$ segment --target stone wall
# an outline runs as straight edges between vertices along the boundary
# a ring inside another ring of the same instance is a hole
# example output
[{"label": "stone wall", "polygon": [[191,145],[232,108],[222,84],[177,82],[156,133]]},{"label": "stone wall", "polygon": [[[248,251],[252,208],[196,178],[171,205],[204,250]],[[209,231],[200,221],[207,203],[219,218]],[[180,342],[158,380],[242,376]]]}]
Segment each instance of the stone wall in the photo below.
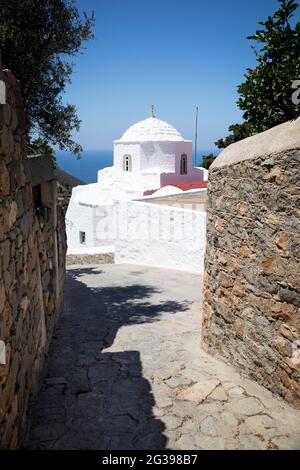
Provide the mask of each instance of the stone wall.
[{"label": "stone wall", "polygon": [[87,254],[67,255],[66,258],[66,264],[67,266],[74,265],[84,265],[107,264],[114,264],[114,253],[99,253],[97,254]]},{"label": "stone wall", "polygon": [[32,164],[27,158],[25,120],[18,82],[9,71],[0,69],[0,82],[6,86],[6,104],[0,104],[0,339],[4,352],[0,367],[0,449],[15,449],[20,443],[25,424],[27,406],[30,394],[34,391],[42,364],[57,317],[62,308],[66,245],[64,219],[61,209],[56,203],[56,182],[48,174],[46,178],[42,171],[40,181],[36,168],[32,172]]},{"label": "stone wall", "polygon": [[207,350],[235,365],[252,378],[300,409],[300,213],[300,164],[300,119],[287,123],[228,147],[216,160],[209,173],[207,226],[207,244],[205,262],[203,333],[203,343]]}]

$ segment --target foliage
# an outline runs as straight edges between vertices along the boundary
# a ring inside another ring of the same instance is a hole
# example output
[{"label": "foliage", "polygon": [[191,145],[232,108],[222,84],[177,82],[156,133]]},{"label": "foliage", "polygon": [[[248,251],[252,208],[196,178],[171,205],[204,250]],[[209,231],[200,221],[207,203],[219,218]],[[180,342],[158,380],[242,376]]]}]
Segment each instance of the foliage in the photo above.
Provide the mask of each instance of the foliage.
[{"label": "foliage", "polygon": [[74,0],[0,0],[0,42],[2,53],[2,62],[20,80],[23,97],[25,102],[28,131],[31,138],[36,135],[52,144],[58,144],[61,150],[69,150],[76,154],[80,153],[81,147],[72,139],[72,131],[79,129],[80,122],[74,105],[62,102],[62,93],[70,79],[72,71],[72,65],[68,58],[80,52],[83,42],[93,37],[92,29],[94,24],[94,16],[80,15]]},{"label": "foliage", "polygon": [[300,21],[293,26],[291,20],[298,7],[296,0],[279,0],[280,6],[278,10],[264,22],[258,23],[261,27],[254,35],[247,37],[258,45],[258,49],[254,48],[258,65],[253,69],[247,69],[245,76],[246,81],[237,87],[240,97],[237,103],[239,108],[244,112],[243,117],[246,121],[241,124],[235,124],[228,129],[233,133],[225,139],[221,139],[215,144],[221,148],[255,133],[261,132],[284,122],[297,118],[300,114],[300,105],[293,103],[292,98],[293,91],[292,85],[295,80],[300,79]]},{"label": "foliage", "polygon": [[201,166],[208,170],[211,165],[215,159],[216,158],[212,153],[208,155],[204,155],[202,158],[202,164]]},{"label": "foliage", "polygon": [[53,161],[57,160],[56,159],[55,156],[55,152],[53,148],[49,145],[47,141],[40,138],[39,138],[32,141],[29,146],[28,151],[30,155],[50,155]]},{"label": "foliage", "polygon": [[214,143],[219,148],[224,148],[233,143],[243,139],[255,133],[252,127],[249,123],[245,122],[241,124],[234,124],[230,126],[229,127],[229,131],[232,133],[224,139],[220,139]]}]

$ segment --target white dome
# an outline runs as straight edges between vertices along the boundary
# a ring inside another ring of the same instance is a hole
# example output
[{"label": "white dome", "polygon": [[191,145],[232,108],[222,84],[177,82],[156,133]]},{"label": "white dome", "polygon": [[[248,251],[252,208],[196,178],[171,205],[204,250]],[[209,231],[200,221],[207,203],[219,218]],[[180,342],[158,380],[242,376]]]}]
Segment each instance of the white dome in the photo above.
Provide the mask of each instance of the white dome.
[{"label": "white dome", "polygon": [[175,186],[171,185],[167,185],[162,187],[153,193],[151,196],[166,196],[171,195],[178,194],[183,192],[183,190]]},{"label": "white dome", "polygon": [[135,142],[158,141],[182,141],[184,140],[181,134],[172,126],[166,122],[156,118],[150,117],[131,126],[122,136],[117,142]]}]

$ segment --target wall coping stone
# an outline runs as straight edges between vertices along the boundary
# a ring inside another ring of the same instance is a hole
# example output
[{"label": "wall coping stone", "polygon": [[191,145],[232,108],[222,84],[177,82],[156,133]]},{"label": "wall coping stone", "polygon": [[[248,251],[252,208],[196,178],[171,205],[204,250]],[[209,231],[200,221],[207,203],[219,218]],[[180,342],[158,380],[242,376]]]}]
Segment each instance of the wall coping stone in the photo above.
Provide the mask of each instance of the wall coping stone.
[{"label": "wall coping stone", "polygon": [[247,138],[232,144],[223,150],[212,164],[210,170],[236,164],[240,162],[257,158],[266,155],[270,155],[274,153],[279,153],[283,151],[296,149],[300,149],[300,117],[294,121],[290,121],[274,127],[266,131]]},{"label": "wall coping stone", "polygon": [[30,180],[33,187],[44,182],[50,181],[56,179],[53,161],[50,155],[27,155],[27,163],[29,170]]}]

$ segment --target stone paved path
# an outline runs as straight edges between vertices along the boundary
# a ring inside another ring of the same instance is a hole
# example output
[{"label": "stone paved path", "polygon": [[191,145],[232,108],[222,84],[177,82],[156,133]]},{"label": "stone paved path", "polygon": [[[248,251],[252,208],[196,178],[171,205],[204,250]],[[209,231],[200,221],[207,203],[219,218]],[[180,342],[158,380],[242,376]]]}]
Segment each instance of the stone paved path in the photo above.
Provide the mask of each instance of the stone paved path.
[{"label": "stone paved path", "polygon": [[300,412],[292,409],[263,388],[239,375],[230,367],[214,359],[200,350],[200,307],[201,277],[194,275],[140,266],[100,265],[68,269],[65,312],[59,323],[51,347],[45,375],[37,400],[31,406],[30,426],[25,447],[36,449],[275,449],[300,449]]}]

